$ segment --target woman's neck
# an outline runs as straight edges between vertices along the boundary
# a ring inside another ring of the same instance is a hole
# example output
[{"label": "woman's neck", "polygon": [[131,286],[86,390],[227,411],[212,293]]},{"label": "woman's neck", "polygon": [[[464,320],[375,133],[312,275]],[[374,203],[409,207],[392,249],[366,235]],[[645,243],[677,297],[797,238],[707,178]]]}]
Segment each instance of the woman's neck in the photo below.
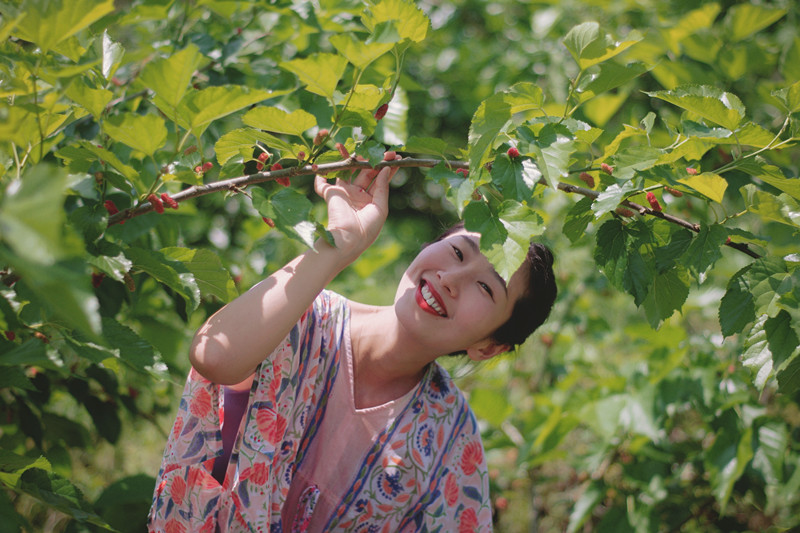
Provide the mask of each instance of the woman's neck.
[{"label": "woman's neck", "polygon": [[353,352],[354,391],[357,408],[364,408],[385,403],[400,397],[417,385],[422,378],[430,362],[436,359],[435,355],[426,353],[422,348],[409,340],[400,330],[393,307],[368,306],[363,304],[351,303],[350,312],[350,329],[351,345]]}]

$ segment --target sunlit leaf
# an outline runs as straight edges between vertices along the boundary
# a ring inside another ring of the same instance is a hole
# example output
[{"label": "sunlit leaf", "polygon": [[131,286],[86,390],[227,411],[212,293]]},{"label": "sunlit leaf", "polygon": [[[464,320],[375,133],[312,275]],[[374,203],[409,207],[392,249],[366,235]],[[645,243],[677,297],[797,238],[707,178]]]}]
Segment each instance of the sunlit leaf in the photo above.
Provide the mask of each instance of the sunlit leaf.
[{"label": "sunlit leaf", "polygon": [[18,37],[35,43],[45,52],[50,50],[60,42],[77,33],[104,16],[114,11],[114,0],[32,0],[27,3],[25,11],[26,15],[17,25],[13,32]]},{"label": "sunlit leaf", "polygon": [[143,271],[173,290],[184,298],[189,309],[193,311],[198,306],[200,299],[200,291],[193,275],[181,262],[169,258],[160,252],[132,246],[125,249],[125,254],[133,263],[134,268]]},{"label": "sunlit leaf", "polygon": [[307,58],[291,60],[280,64],[282,68],[296,75],[301,83],[305,85],[308,91],[327,98],[332,99],[335,91],[347,65],[347,60],[343,57],[338,55],[325,53],[317,53]]},{"label": "sunlit leaf", "polygon": [[783,17],[786,13],[785,9],[763,5],[748,3],[733,5],[728,12],[726,18],[726,23],[730,29],[728,37],[731,41],[740,41],[764,29]]},{"label": "sunlit leaf", "polygon": [[202,133],[208,126],[213,121],[233,113],[264,100],[285,94],[290,91],[270,91],[251,89],[241,86],[230,85],[226,86],[215,86],[187,93],[181,101],[177,111],[180,117],[190,129],[198,134]]},{"label": "sunlit leaf", "polygon": [[394,47],[394,43],[366,43],[361,41],[351,34],[339,34],[331,37],[330,42],[337,50],[341,54],[352,64],[357,68],[362,69],[366,67],[376,59],[389,51]]},{"label": "sunlit leaf", "polygon": [[165,144],[167,136],[167,130],[163,119],[155,114],[140,115],[132,113],[110,116],[105,120],[103,125],[105,133],[113,139],[150,156]]},{"label": "sunlit leaf", "polygon": [[722,203],[725,191],[728,185],[727,181],[719,175],[712,172],[704,172],[704,173],[679,179],[678,182],[688,186],[712,200],[718,203]]},{"label": "sunlit leaf", "polygon": [[317,125],[316,118],[312,114],[300,109],[290,112],[285,111],[276,107],[259,106],[250,110],[242,117],[242,121],[247,125],[255,128],[278,133],[283,133],[291,135],[302,136],[304,132]]},{"label": "sunlit leaf", "polygon": [[230,274],[223,265],[218,255],[210,250],[204,249],[194,249],[175,247],[171,247],[160,250],[168,258],[182,262],[194,276],[202,296],[214,296],[225,303],[234,299],[238,294],[235,284]]},{"label": "sunlit leaf", "polygon": [[586,22],[571,29],[564,38],[564,43],[581,69],[584,70],[591,66],[607,60],[621,53],[643,39],[642,35],[637,31],[631,31],[624,41],[616,41],[609,35],[601,34],[599,23],[595,22]]},{"label": "sunlit leaf", "polygon": [[401,39],[408,39],[415,42],[420,42],[425,39],[430,23],[424,12],[413,2],[406,0],[382,0],[368,7],[365,12],[362,21],[368,29],[374,32],[382,23],[391,23],[396,30],[398,35]]},{"label": "sunlit leaf", "polygon": [[147,63],[139,77],[142,82],[173,108],[177,107],[187,90],[196,71],[206,61],[195,44],[191,44],[185,48],[166,58],[159,58]]},{"label": "sunlit leaf", "polygon": [[670,91],[664,91],[646,92],[649,96],[664,100],[693,113],[709,121],[722,126],[732,131],[738,128],[745,116],[745,109],[739,98],[731,93],[725,92],[715,87],[699,85],[685,85]]}]

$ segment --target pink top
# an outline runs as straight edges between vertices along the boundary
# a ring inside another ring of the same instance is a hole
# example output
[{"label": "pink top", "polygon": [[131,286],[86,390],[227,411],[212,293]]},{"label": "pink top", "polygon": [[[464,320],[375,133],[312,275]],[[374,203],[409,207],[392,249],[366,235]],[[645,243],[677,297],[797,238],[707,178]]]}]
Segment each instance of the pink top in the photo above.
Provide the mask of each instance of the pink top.
[{"label": "pink top", "polygon": [[[364,457],[378,437],[403,409],[414,394],[416,387],[401,397],[378,406],[361,409],[356,409],[354,394],[354,368],[350,330],[346,328],[343,341],[345,364],[340,367],[342,372],[333,385],[326,415],[321,424],[317,436],[309,447],[304,461],[295,473],[282,513],[283,524],[293,524],[289,531],[316,533],[324,531],[325,524],[345,495],[357,474]],[[310,495],[301,500],[303,493]],[[335,456],[335,461],[327,460]]]}]

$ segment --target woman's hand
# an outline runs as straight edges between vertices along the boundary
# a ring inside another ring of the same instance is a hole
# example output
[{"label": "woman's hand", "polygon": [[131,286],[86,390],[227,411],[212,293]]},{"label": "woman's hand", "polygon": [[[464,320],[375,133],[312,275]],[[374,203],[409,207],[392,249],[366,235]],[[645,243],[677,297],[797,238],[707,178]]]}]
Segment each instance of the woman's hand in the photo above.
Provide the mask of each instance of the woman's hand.
[{"label": "woman's hand", "polygon": [[[389,183],[398,169],[386,167],[379,171],[372,169],[364,169],[350,182],[337,179],[334,184],[328,183],[324,177],[319,175],[315,176],[315,191],[326,201],[328,208],[328,229],[333,235],[337,250],[343,254],[343,258],[348,262],[353,261],[376,240],[388,215],[388,205]],[[393,152],[387,152],[384,156],[384,160],[398,160],[402,158]]]}]

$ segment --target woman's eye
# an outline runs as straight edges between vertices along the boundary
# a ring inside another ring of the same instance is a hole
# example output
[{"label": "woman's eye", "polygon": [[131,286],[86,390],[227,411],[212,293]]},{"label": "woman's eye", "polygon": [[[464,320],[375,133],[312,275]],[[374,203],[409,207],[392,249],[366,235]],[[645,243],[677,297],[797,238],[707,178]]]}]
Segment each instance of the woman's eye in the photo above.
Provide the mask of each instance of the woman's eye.
[{"label": "woman's eye", "polygon": [[459,261],[463,261],[463,254],[460,249],[454,246],[452,246],[453,249],[455,254],[459,260]]},{"label": "woman's eye", "polygon": [[493,292],[489,286],[486,283],[482,282],[478,282],[481,287],[487,294],[493,298]]}]

